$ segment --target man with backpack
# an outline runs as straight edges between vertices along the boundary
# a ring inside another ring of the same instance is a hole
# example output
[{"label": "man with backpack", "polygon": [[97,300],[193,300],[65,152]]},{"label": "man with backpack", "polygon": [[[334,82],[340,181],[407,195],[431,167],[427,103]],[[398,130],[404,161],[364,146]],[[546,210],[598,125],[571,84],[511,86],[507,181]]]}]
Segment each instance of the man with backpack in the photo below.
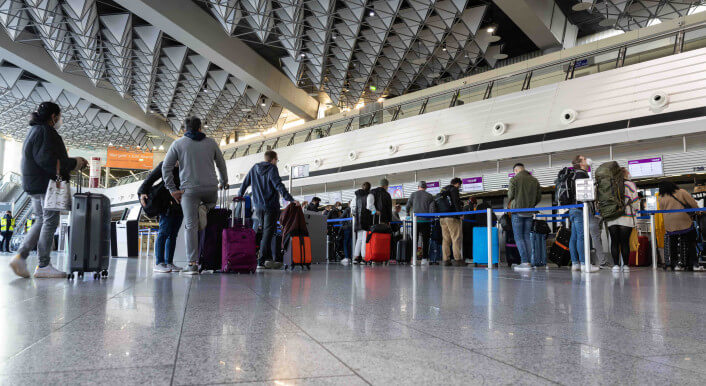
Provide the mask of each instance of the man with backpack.
[{"label": "man with backpack", "polygon": [[[513,168],[515,174],[510,181],[508,192],[508,199],[510,203],[511,209],[528,208],[534,208],[541,200],[541,188],[538,180],[527,171],[522,163],[516,163]],[[531,251],[530,233],[532,225],[533,215],[531,212],[518,212],[511,216],[512,229],[521,260],[521,264],[514,266],[513,269],[520,271],[528,271],[532,269],[531,262]]]},{"label": "man with backpack", "polygon": [[272,239],[275,235],[277,222],[280,216],[280,209],[279,194],[283,197],[285,201],[296,202],[283,184],[277,167],[278,157],[275,151],[269,150],[264,153],[264,161],[256,164],[252,167],[243,181],[238,195],[243,197],[248,188],[252,185],[252,205],[256,221],[253,222],[253,227],[256,231],[261,225],[263,230],[260,245],[260,254],[258,262],[258,271],[265,269],[278,269],[282,266],[281,262],[273,261]]},{"label": "man with backpack", "polygon": [[[447,216],[440,219],[442,235],[443,261],[443,266],[466,266],[461,253],[462,239],[462,226],[461,219],[457,216]],[[459,194],[459,189],[462,184],[462,180],[456,177],[451,180],[450,184],[442,189],[435,198],[434,204],[438,213],[460,212],[463,207]],[[454,261],[451,261],[452,248]]]},{"label": "man with backpack", "polygon": [[[578,179],[589,179],[590,177],[588,173],[589,163],[586,157],[582,155],[577,155],[572,161],[573,169],[565,168],[560,171],[557,181],[557,196],[560,205],[570,205],[584,203],[576,200],[576,185],[575,181]],[[584,266],[586,259],[584,251],[584,233],[583,208],[571,208],[569,211],[569,217],[571,228],[571,236],[569,244],[569,249],[572,262],[572,271],[583,271],[587,273],[591,273],[599,271],[599,267],[590,264],[590,255],[588,265]]]}]

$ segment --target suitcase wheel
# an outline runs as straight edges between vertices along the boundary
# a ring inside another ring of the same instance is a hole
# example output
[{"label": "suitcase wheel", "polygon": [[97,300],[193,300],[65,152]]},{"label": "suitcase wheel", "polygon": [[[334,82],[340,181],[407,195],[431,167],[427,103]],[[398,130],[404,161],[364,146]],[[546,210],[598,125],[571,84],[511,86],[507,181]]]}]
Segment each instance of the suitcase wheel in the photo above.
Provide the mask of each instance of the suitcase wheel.
[{"label": "suitcase wheel", "polygon": [[67,280],[71,281],[71,279],[72,281],[74,277],[73,274],[74,276],[73,272],[71,272],[67,274]]},{"label": "suitcase wheel", "polygon": [[77,274],[77,278],[79,279],[83,279],[84,275],[85,274],[81,271],[80,270]]},{"label": "suitcase wheel", "polygon": [[101,270],[101,275],[102,277],[107,278],[108,276],[108,272],[107,270],[103,270],[102,272]]},{"label": "suitcase wheel", "polygon": [[93,279],[96,280],[100,278],[100,273],[96,272],[93,275]]},{"label": "suitcase wheel", "polygon": [[307,270],[311,270],[311,264],[306,264]]}]

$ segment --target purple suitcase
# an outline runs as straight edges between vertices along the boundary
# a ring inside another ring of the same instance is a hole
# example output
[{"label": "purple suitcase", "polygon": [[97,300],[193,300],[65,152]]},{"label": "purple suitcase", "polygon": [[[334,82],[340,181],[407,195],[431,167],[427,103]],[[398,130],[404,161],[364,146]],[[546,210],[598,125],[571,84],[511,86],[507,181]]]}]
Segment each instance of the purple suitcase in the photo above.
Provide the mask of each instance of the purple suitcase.
[{"label": "purple suitcase", "polygon": [[[235,213],[231,218],[231,227],[224,229],[222,233],[222,264],[221,271],[233,273],[255,273],[257,267],[256,246],[256,232],[251,227],[247,227],[245,219],[245,205],[240,205],[243,209],[242,214],[242,222],[238,223],[235,220]],[[240,201],[244,199],[240,197],[236,197],[233,201]]]}]

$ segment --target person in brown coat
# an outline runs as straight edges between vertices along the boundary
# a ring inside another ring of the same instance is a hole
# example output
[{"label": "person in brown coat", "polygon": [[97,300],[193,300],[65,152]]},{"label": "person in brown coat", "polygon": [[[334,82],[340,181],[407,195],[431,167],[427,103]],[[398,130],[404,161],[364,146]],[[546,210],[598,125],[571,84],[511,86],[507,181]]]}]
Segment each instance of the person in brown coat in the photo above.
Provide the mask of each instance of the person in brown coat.
[{"label": "person in brown coat", "polygon": [[[673,213],[663,213],[664,222],[667,235],[676,237],[670,237],[670,243],[676,241],[678,236],[684,237],[686,241],[686,256],[675,268],[675,270],[683,270],[693,266],[693,269],[700,271],[705,269],[698,265],[698,260],[696,257],[696,241],[697,235],[689,212],[675,212]],[[692,196],[685,190],[680,188],[672,182],[668,181],[664,181],[659,184],[659,192],[658,201],[660,210],[670,210],[692,208],[698,208],[699,206]],[[676,247],[670,249],[675,251]]]}]

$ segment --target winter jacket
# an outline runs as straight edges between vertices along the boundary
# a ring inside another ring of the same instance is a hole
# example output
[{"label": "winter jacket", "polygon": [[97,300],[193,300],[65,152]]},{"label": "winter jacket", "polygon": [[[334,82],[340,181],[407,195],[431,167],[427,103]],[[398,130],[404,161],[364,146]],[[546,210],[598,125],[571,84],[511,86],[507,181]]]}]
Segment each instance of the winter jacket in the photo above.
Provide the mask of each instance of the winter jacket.
[{"label": "winter jacket", "polygon": [[[508,192],[508,200],[511,200],[511,209],[526,208],[534,208],[541,200],[541,188],[538,180],[525,170],[518,173],[510,180]],[[521,216],[531,216],[531,212],[518,213]]]},{"label": "winter jacket", "polygon": [[294,199],[287,190],[283,184],[276,166],[268,162],[263,162],[258,163],[251,168],[241,185],[239,195],[243,196],[249,187],[252,186],[252,205],[254,209],[261,210],[280,210],[279,194],[287,201],[294,201]]},{"label": "winter jacket", "polygon": [[75,169],[78,161],[74,158],[69,158],[62,138],[54,128],[45,124],[40,124],[31,126],[24,142],[22,156],[21,169],[22,173],[23,189],[29,194],[45,194],[50,180],[56,180],[56,174],[57,159],[60,163],[60,175],[64,181],[69,181],[71,171]]},{"label": "winter jacket", "polygon": [[[187,132],[185,136],[173,142],[167,153],[162,166],[162,174],[165,185],[170,192],[181,190],[214,191],[218,189],[219,180],[216,175],[215,162],[220,179],[220,183],[224,185],[228,184],[227,168],[222,153],[215,140],[208,138],[200,132]],[[173,171],[176,161],[179,161],[179,172],[180,182],[179,187],[173,177]]]},{"label": "winter jacket", "polygon": [[[434,199],[433,195],[424,190],[417,190],[411,194],[407,202],[406,207],[406,211],[410,216],[414,213],[433,213],[435,209],[434,206]],[[430,218],[420,217],[417,218],[417,222],[429,222]]]},{"label": "winter jacket", "polygon": [[355,231],[365,230],[369,230],[372,223],[372,213],[370,209],[374,207],[374,196],[368,191],[358,189],[355,193],[355,198],[351,204],[351,209],[355,216]]},{"label": "winter jacket", "polygon": [[[166,185],[162,188],[162,184],[157,184],[155,187],[155,182],[160,179],[162,179],[162,172],[163,162],[160,162],[150,173],[140,186],[137,192],[138,196],[143,194],[152,195],[154,200],[167,200],[166,204],[162,202],[158,203],[158,206],[162,208],[168,208],[164,214],[169,214],[171,210],[180,210],[180,206],[172,196],[167,192]],[[179,168],[175,166],[172,173],[177,190],[180,188]],[[156,192],[152,192],[153,189],[160,189],[164,189],[162,191],[168,193],[162,194]]]},{"label": "winter jacket", "polygon": [[392,219],[392,199],[389,193],[386,188],[381,187],[377,187],[370,192],[374,197],[374,204],[376,212],[374,216],[379,218],[379,223],[389,223]]},{"label": "winter jacket", "polygon": [[[448,197],[451,204],[451,210],[454,212],[458,212],[462,211],[463,204],[460,198],[460,194],[459,190],[456,186],[452,185],[445,186],[447,187],[442,188],[439,194],[445,195]],[[459,216],[451,216],[451,218],[459,218]]]}]

